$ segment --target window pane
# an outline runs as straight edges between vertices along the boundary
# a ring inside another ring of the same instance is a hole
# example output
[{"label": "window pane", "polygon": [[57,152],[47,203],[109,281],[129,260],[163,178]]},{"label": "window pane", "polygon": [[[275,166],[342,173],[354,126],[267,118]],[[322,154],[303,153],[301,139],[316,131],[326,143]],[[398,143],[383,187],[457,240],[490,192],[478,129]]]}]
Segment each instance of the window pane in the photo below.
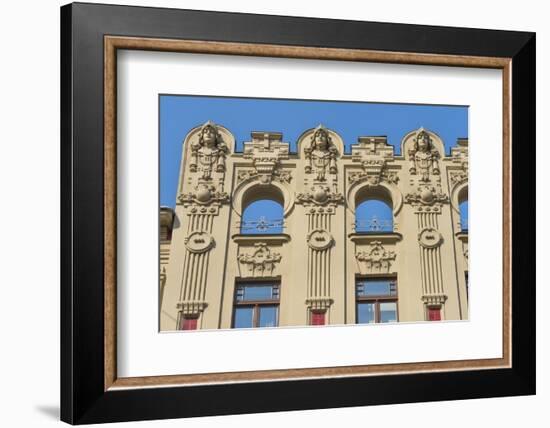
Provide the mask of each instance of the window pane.
[{"label": "window pane", "polygon": [[385,302],[380,304],[380,322],[382,323],[393,322],[397,322],[397,304],[394,302]]},{"label": "window pane", "polygon": [[396,288],[395,281],[386,279],[376,280],[370,280],[361,281],[357,282],[357,296],[361,297],[368,296],[392,296],[396,295]]},{"label": "window pane", "polygon": [[459,207],[460,213],[460,217],[461,227],[462,231],[467,232],[468,230],[468,202],[467,200],[460,203]]},{"label": "window pane", "polygon": [[428,320],[431,321],[441,321],[441,312],[440,308],[428,308]]},{"label": "window pane", "polygon": [[197,326],[198,318],[187,318],[183,317],[181,321],[181,330],[196,330]]},{"label": "window pane", "polygon": [[372,199],[361,202],[356,208],[356,214],[355,231],[358,233],[376,233],[393,232],[393,212],[391,207],[385,202],[381,200]]},{"label": "window pane", "polygon": [[238,287],[237,296],[237,301],[248,301],[269,300],[278,299],[278,288],[271,284],[268,285],[245,285]]},{"label": "window pane", "polygon": [[325,312],[312,312],[311,315],[311,325],[325,325]]},{"label": "window pane", "polygon": [[278,314],[278,306],[260,306],[259,309],[260,312],[259,317],[259,327],[276,327],[278,324],[277,316]]},{"label": "window pane", "polygon": [[249,328],[253,327],[253,307],[240,307],[235,309],[234,324],[234,328]]},{"label": "window pane", "polygon": [[241,223],[241,234],[278,234],[283,233],[284,213],[283,207],[279,202],[268,199],[261,199],[253,202],[245,208]]},{"label": "window pane", "polygon": [[375,303],[359,303],[357,306],[357,323],[375,323]]}]

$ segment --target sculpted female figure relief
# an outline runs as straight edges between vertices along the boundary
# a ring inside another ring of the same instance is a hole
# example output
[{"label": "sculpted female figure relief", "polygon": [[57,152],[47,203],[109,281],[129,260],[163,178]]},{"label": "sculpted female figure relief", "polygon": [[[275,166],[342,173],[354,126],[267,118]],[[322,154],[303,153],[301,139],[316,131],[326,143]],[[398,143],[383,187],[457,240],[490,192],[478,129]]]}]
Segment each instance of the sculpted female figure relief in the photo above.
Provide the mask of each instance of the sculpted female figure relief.
[{"label": "sculpted female figure relief", "polygon": [[336,160],[337,150],[332,143],[331,137],[326,129],[321,125],[319,125],[311,138],[311,143],[310,147],[304,150],[307,163],[305,170],[307,174],[314,172],[317,176],[317,180],[322,181],[326,180],[325,176],[327,169],[330,174],[336,174],[337,170],[336,165]]},{"label": "sculpted female figure relief", "polygon": [[191,155],[190,172],[197,172],[198,168],[202,173],[202,178],[210,181],[212,170],[215,167],[216,172],[225,172],[225,159],[228,149],[226,145],[223,141],[214,123],[208,121],[201,129],[198,140],[191,146]]},{"label": "sculpted female figure relief", "polygon": [[421,175],[421,181],[429,181],[430,172],[435,175],[439,175],[440,172],[438,163],[439,155],[438,151],[434,148],[429,135],[424,129],[420,129],[414,140],[414,148],[409,151],[410,164],[409,171],[412,174],[417,174]]}]

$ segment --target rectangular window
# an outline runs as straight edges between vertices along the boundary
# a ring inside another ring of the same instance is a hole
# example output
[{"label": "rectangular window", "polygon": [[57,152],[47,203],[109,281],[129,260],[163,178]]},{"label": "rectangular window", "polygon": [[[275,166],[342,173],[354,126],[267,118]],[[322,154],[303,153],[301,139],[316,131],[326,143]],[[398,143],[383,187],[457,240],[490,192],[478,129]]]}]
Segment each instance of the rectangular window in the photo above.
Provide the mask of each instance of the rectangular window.
[{"label": "rectangular window", "polygon": [[279,283],[273,282],[259,282],[255,283],[240,283],[236,285],[233,319],[233,328],[275,327],[278,326],[279,298]]},{"label": "rectangular window", "polygon": [[180,328],[182,330],[196,330],[197,328],[198,321],[198,317],[187,317],[183,316],[181,317]]},{"label": "rectangular window", "polygon": [[429,307],[428,310],[428,320],[431,321],[441,321],[441,311],[440,307]]},{"label": "rectangular window", "polygon": [[317,326],[321,325],[325,325],[325,312],[323,311],[312,311],[311,314],[311,325],[317,325]]},{"label": "rectangular window", "polygon": [[397,282],[395,278],[361,278],[356,281],[356,321],[360,324],[398,322],[397,294]]}]

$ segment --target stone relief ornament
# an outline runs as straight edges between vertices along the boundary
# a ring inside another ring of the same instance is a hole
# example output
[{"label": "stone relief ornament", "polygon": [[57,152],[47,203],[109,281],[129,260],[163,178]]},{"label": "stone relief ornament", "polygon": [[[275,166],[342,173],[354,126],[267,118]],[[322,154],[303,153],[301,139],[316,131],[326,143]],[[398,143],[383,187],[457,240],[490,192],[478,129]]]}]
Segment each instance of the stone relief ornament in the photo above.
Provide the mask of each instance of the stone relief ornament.
[{"label": "stone relief ornament", "polygon": [[251,132],[252,142],[244,142],[243,159],[252,159],[253,169],[238,172],[237,179],[238,183],[251,178],[258,178],[262,184],[269,184],[273,180],[277,180],[284,183],[289,183],[291,179],[290,172],[281,169],[281,161],[289,159],[289,144],[282,141],[282,133],[274,132]]},{"label": "stone relief ornament", "polygon": [[449,202],[449,196],[443,193],[439,186],[425,185],[420,185],[416,190],[416,192],[407,194],[405,197],[405,202],[410,204],[421,205],[432,205],[435,203],[445,203]]},{"label": "stone relief ornament", "polygon": [[469,167],[468,150],[469,144],[469,140],[466,138],[459,138],[456,146],[451,148],[451,157],[454,164],[458,164],[462,170],[467,172]]},{"label": "stone relief ornament", "polygon": [[239,254],[237,258],[240,263],[246,267],[245,271],[243,276],[261,277],[262,276],[272,276],[275,268],[275,264],[281,262],[281,255],[276,252],[271,252],[266,243],[256,243],[254,245],[256,249],[252,254]]},{"label": "stone relief ornament", "polygon": [[356,253],[356,257],[357,261],[365,263],[366,270],[370,272],[381,272],[386,273],[390,271],[391,264],[396,258],[396,254],[394,251],[386,250],[382,245],[381,241],[374,241],[370,243],[370,247],[365,251]]},{"label": "stone relief ornament", "polygon": [[385,169],[380,168],[379,170],[366,170],[358,172],[350,172],[348,176],[348,180],[350,184],[354,184],[359,182],[364,181],[369,185],[373,185],[374,186],[378,185],[381,181],[385,181],[391,184],[397,185],[399,178],[396,172],[390,172]]},{"label": "stone relief ornament", "polygon": [[316,179],[320,181],[325,181],[327,172],[330,174],[337,174],[337,169],[336,164],[337,150],[334,145],[327,129],[320,124],[315,130],[311,138],[311,142],[309,147],[304,149],[306,159],[307,163],[305,169],[306,174],[312,173],[316,174]]},{"label": "stone relief ornament", "polygon": [[191,144],[191,159],[189,167],[191,172],[200,172],[203,180],[211,180],[213,169],[217,172],[225,172],[225,161],[226,155],[229,151],[227,146],[223,141],[222,137],[218,130],[217,126],[212,122],[208,121],[202,127],[199,134],[199,140]]},{"label": "stone relief ornament", "polygon": [[292,177],[289,171],[280,170],[276,170],[269,174],[262,174],[255,169],[249,169],[247,170],[242,170],[237,173],[237,184],[239,184],[250,179],[255,178],[259,178],[260,182],[264,184],[269,184],[273,180],[288,184],[291,181]]},{"label": "stone relief ornament", "polygon": [[215,186],[202,183],[197,185],[194,192],[185,193],[179,194],[178,199],[179,203],[186,205],[195,204],[204,205],[208,205],[213,203],[220,204],[229,202],[230,197],[228,193],[219,191],[216,190]]},{"label": "stone relief ornament", "polygon": [[454,186],[461,183],[469,181],[468,180],[468,172],[466,171],[453,171],[455,172],[450,172],[450,177],[451,185]]},{"label": "stone relief ornament", "polygon": [[310,248],[318,251],[323,250],[330,248],[333,244],[334,240],[331,234],[325,230],[318,229],[311,232],[307,237],[307,242]]},{"label": "stone relief ornament", "polygon": [[419,232],[418,236],[418,240],[421,246],[425,248],[434,248],[439,246],[442,244],[443,238],[440,232],[433,228],[426,228]]},{"label": "stone relief ornament", "polygon": [[335,205],[343,202],[344,198],[343,194],[336,192],[331,192],[328,186],[316,185],[312,187],[310,192],[296,194],[296,202],[307,205],[312,203],[318,205],[323,205],[330,204]]},{"label": "stone relief ornament", "polygon": [[362,180],[370,185],[376,185],[383,180],[392,184],[397,184],[398,177],[396,172],[389,172],[387,169],[387,163],[392,162],[394,157],[393,146],[387,144],[387,137],[358,137],[358,144],[351,145],[352,159],[354,163],[360,164],[362,170],[358,172],[351,172],[348,176],[348,180],[351,185]]},{"label": "stone relief ornament", "polygon": [[195,253],[201,253],[205,252],[209,250],[213,247],[215,241],[213,237],[209,233],[201,231],[197,231],[190,234],[184,241],[185,246],[190,252]]},{"label": "stone relief ornament", "polygon": [[412,175],[419,174],[421,181],[428,182],[430,178],[430,174],[436,175],[440,175],[439,162],[439,152],[435,149],[428,133],[421,127],[414,138],[414,147],[409,152],[409,171]]}]

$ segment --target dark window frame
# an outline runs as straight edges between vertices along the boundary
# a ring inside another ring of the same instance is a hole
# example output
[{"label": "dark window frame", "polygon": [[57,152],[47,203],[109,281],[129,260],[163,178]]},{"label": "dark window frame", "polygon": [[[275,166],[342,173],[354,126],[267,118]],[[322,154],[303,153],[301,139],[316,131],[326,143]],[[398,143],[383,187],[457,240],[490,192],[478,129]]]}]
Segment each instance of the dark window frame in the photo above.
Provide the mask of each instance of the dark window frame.
[{"label": "dark window frame", "polygon": [[[355,310],[356,308],[355,321],[356,324],[373,324],[371,323],[359,323],[358,317],[360,304],[368,304],[370,303],[375,305],[375,317],[374,324],[381,324],[380,319],[380,303],[396,303],[396,322],[399,322],[399,310],[398,285],[397,276],[362,276],[360,277],[356,277],[355,282]],[[371,280],[387,280],[395,284],[395,295],[378,295],[360,296],[357,291],[359,282],[364,281],[368,281]]]},{"label": "dark window frame", "polygon": [[[280,305],[281,282],[280,279],[271,279],[269,280],[263,279],[259,281],[255,280],[247,281],[237,281],[235,287],[234,291],[232,315],[231,328],[273,328],[271,327],[262,327],[259,325],[260,315],[260,309],[263,307],[276,307],[276,325],[273,327],[279,327]],[[245,286],[267,286],[268,284],[277,289],[277,299],[239,300],[237,298],[239,292],[239,288]],[[235,327],[236,312],[237,308],[252,308],[253,312],[252,325],[251,327]]]}]

